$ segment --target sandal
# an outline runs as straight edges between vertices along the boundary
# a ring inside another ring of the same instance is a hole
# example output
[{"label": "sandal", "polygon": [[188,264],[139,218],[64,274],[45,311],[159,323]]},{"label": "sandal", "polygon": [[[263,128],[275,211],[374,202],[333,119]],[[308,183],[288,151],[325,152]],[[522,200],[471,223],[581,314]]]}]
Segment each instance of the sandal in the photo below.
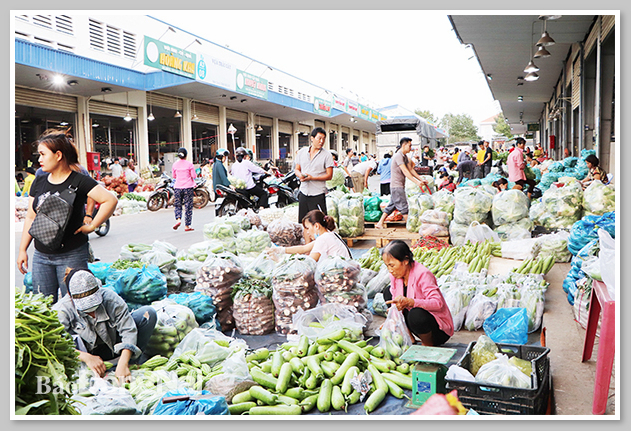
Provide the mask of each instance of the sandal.
[{"label": "sandal", "polygon": [[181,223],[179,220],[173,227],[174,230],[176,230],[180,227]]},{"label": "sandal", "polygon": [[189,231],[194,231],[194,228],[190,227],[185,227],[185,228],[184,230],[188,232]]}]

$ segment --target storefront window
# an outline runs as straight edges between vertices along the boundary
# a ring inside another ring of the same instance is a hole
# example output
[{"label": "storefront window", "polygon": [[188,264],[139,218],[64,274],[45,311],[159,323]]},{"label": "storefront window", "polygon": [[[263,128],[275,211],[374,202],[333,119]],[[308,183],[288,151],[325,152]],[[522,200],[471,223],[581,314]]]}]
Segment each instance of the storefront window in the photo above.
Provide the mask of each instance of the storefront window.
[{"label": "storefront window", "polygon": [[330,132],[329,135],[329,148],[332,150],[336,150],[337,152],[337,133],[335,132]]},{"label": "storefront window", "polygon": [[345,151],[348,147],[349,149],[349,144],[348,133],[342,132],[342,136],[341,140],[342,146],[342,151]]},{"label": "storefront window", "polygon": [[134,134],[135,124],[136,119],[128,122],[122,118],[95,114],[90,114],[92,130],[92,140],[95,151],[100,153],[101,160],[111,157],[116,157],[129,159],[132,158],[138,162],[137,158],[138,152],[137,145]]},{"label": "storefront window", "polygon": [[192,163],[200,163],[206,159],[210,159],[214,156],[217,149],[217,126],[203,123],[193,122],[192,125],[192,140],[193,154]]},{"label": "storefront window", "polygon": [[289,156],[291,142],[291,134],[279,133],[279,147],[280,159],[285,159]]},{"label": "storefront window", "polygon": [[34,167],[38,167],[37,161],[38,157],[37,149],[35,143],[41,134],[47,129],[56,128],[63,130],[69,129],[72,135],[76,134],[75,121],[75,114],[66,112],[16,105],[15,110],[15,166],[16,170],[25,170],[29,165],[29,161]]},{"label": "storefront window", "polygon": [[148,135],[150,163],[154,164],[166,153],[176,153],[178,149],[182,146],[181,131],[181,118],[175,118],[173,109],[152,106],[152,111],[155,118],[153,121],[148,121]]},{"label": "storefront window", "polygon": [[301,148],[309,145],[309,134],[305,132],[303,132],[298,134],[298,143],[299,148]]}]

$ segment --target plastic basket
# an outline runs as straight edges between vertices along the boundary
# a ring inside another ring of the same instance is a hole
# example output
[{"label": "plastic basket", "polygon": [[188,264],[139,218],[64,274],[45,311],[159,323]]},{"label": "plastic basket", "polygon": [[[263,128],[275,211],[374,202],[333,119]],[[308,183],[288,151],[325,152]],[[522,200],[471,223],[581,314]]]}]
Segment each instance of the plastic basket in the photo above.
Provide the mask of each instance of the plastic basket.
[{"label": "plastic basket", "polygon": [[[481,414],[513,415],[541,415],[546,413],[550,393],[549,348],[534,346],[496,343],[501,351],[510,357],[516,356],[520,359],[531,360],[533,369],[532,382],[532,389],[526,389],[451,379],[446,378],[446,387],[448,391],[455,389],[458,391],[458,398],[466,408],[470,408]],[[476,342],[472,341],[469,345],[465,353],[457,365],[465,369],[470,369],[471,357],[471,351]],[[502,350],[511,350],[506,352]]]}]

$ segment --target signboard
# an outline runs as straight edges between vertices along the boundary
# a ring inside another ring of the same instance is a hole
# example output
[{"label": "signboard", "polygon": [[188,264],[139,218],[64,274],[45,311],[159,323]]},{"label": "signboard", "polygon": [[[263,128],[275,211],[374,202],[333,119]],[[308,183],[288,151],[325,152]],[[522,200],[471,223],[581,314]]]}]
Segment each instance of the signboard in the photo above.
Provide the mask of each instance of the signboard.
[{"label": "signboard", "polygon": [[327,117],[331,115],[331,103],[332,102],[315,97],[314,98],[314,113],[319,115],[326,116],[328,116]]},{"label": "signboard", "polygon": [[197,68],[197,80],[215,86],[234,91],[236,86],[236,68],[232,64],[222,60],[217,59],[213,57],[200,54],[198,57]]},{"label": "signboard", "polygon": [[334,96],[333,101],[333,105],[332,107],[343,112],[347,112],[348,107],[347,106],[347,100],[339,97],[338,96]]},{"label": "signboard", "polygon": [[236,91],[258,98],[267,100],[268,97],[267,92],[268,81],[255,75],[236,69]]},{"label": "signboard", "polygon": [[365,120],[370,120],[371,118],[371,110],[370,108],[360,104],[359,107],[359,112],[358,116],[361,118]]},{"label": "signboard", "polygon": [[358,116],[359,114],[359,104],[356,102],[349,100],[348,99],[347,106],[347,113],[353,116]]},{"label": "signboard", "polygon": [[196,55],[191,52],[175,47],[168,43],[162,42],[146,36],[144,38],[144,65],[168,72],[195,79],[196,71]]},{"label": "signboard", "polygon": [[538,123],[528,123],[527,127],[527,131],[529,132],[533,132],[541,130],[540,129],[540,124]]}]

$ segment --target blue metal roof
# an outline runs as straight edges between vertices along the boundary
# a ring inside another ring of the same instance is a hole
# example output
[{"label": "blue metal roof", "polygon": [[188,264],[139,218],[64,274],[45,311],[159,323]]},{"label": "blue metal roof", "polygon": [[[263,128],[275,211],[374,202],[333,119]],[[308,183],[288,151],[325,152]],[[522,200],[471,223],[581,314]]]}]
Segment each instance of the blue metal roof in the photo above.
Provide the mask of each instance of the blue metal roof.
[{"label": "blue metal roof", "polygon": [[59,73],[84,78],[109,84],[123,86],[131,89],[148,91],[191,82],[191,79],[160,71],[147,74],[122,67],[79,56],[75,54],[54,49],[41,45],[22,40],[15,39],[15,63]]}]

